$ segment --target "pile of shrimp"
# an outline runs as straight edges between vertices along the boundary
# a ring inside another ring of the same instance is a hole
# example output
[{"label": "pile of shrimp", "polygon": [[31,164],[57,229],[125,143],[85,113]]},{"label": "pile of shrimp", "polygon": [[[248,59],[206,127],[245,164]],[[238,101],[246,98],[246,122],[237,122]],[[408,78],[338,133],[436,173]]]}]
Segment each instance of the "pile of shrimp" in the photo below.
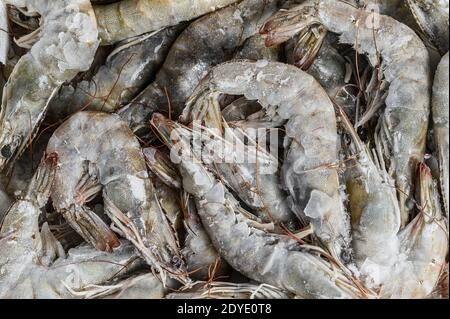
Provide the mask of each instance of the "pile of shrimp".
[{"label": "pile of shrimp", "polygon": [[310,298],[333,299],[448,298],[449,186],[449,0],[189,0],[169,1],[145,0],[0,0],[0,298],[74,298],[267,299]]}]

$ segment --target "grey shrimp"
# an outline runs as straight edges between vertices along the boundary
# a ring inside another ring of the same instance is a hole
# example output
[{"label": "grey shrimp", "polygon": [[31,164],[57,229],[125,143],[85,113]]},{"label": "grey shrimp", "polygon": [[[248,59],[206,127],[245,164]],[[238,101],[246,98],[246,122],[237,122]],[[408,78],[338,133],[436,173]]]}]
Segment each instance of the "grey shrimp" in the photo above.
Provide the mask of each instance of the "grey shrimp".
[{"label": "grey shrimp", "polygon": [[[337,170],[337,133],[336,120],[332,103],[326,93],[314,78],[293,66],[275,62],[262,61],[256,62],[241,61],[221,64],[213,69],[197,88],[183,113],[194,119],[203,111],[203,102],[212,96],[220,94],[243,95],[249,100],[257,100],[269,116],[283,120],[286,132],[285,147],[285,157],[281,170],[282,183],[288,192],[291,209],[303,222],[312,224],[316,235],[320,238],[335,257],[340,258],[340,254],[349,244],[349,228],[348,219],[339,192],[339,180]],[[272,200],[278,198],[279,189],[261,187],[260,191],[264,191],[263,197]],[[273,201],[272,205],[281,205],[277,201]],[[270,212],[278,210],[273,206]]]},{"label": "grey shrimp", "polygon": [[6,3],[27,7],[40,13],[42,17],[42,22],[39,39],[33,46],[29,52],[20,58],[7,82],[3,95],[0,116],[0,171],[9,165],[23,152],[29,141],[33,139],[36,131],[43,119],[50,99],[64,82],[72,80],[78,72],[87,70],[92,62],[99,43],[95,17],[91,4],[88,0],[60,0],[56,1],[36,0],[7,0]]},{"label": "grey shrimp", "polygon": [[440,170],[440,180],[444,203],[445,212],[449,218],[449,135],[449,52],[442,59],[435,74],[433,89],[432,104],[432,112],[434,135],[438,155]]},{"label": "grey shrimp", "polygon": [[242,214],[238,203],[221,182],[202,165],[201,161],[194,157],[188,141],[178,134],[173,135],[173,122],[155,113],[152,123],[161,135],[165,135],[165,140],[169,147],[175,147],[180,150],[182,155],[178,157],[180,170],[183,180],[183,186],[185,190],[194,196],[202,222],[214,245],[222,257],[235,269],[249,278],[258,282],[268,284],[304,298],[349,298],[366,297],[373,294],[363,289],[357,288],[344,274],[314,252],[319,247],[299,245],[297,241],[287,236],[272,234],[260,229],[253,227],[254,222]]},{"label": "grey shrimp", "polygon": [[131,244],[124,241],[110,254],[98,251],[84,245],[71,249],[66,255],[61,245],[50,232],[47,222],[39,228],[39,217],[41,213],[41,209],[47,202],[56,173],[58,159],[56,154],[50,154],[45,156],[29,185],[28,189],[24,197],[15,201],[7,213],[0,227],[0,298],[77,298],[70,292],[91,284],[101,284],[112,279],[117,275],[124,274],[130,269],[137,258],[137,252]]},{"label": "grey shrimp", "polygon": [[395,177],[402,215],[402,226],[405,226],[409,218],[408,200],[412,195],[413,178],[416,166],[424,157],[426,137],[430,105],[430,80],[429,57],[428,52],[421,40],[411,29],[399,22],[387,16],[377,16],[373,13],[361,10],[340,1],[309,1],[285,11],[281,11],[264,24],[261,32],[267,35],[266,45],[278,44],[286,41],[299,32],[313,24],[322,24],[327,30],[339,34],[341,42],[353,45],[358,44],[358,51],[367,55],[372,66],[376,66],[381,58],[381,64],[385,78],[390,85],[384,113],[380,118],[378,128],[379,141],[382,143],[384,156],[389,164],[389,169]]},{"label": "grey shrimp", "polygon": [[51,196],[55,208],[85,240],[100,250],[110,250],[118,245],[117,237],[101,218],[92,211],[87,205],[98,193],[102,192],[105,213],[110,217],[116,229],[136,246],[148,264],[160,272],[163,280],[166,269],[183,279],[183,264],[179,255],[177,241],[163,212],[156,201],[152,183],[148,175],[144,158],[139,143],[125,123],[121,121],[117,115],[97,112],[79,112],[72,116],[55,131],[47,146],[47,153],[56,152],[61,160],[56,175]]},{"label": "grey shrimp", "polygon": [[446,264],[446,258],[448,251],[448,223],[442,213],[438,189],[437,185],[431,175],[429,168],[425,164],[420,163],[417,170],[417,189],[418,207],[419,213],[398,236],[401,244],[400,249],[401,254],[398,263],[393,267],[390,280],[382,287],[381,294],[383,298],[412,298],[421,299],[425,298],[432,293]]},{"label": "grey shrimp", "polygon": [[407,0],[407,3],[411,10],[411,12],[415,19],[421,30],[442,54],[448,52],[449,48],[449,0]]},{"label": "grey shrimp", "polygon": [[239,0],[199,0],[195,1],[185,0],[179,0],[175,1],[169,0],[123,0],[119,2],[107,5],[94,6],[95,14],[99,28],[99,35],[102,40],[102,44],[112,44],[128,38],[164,28],[164,27],[176,25],[181,22],[191,20],[205,14],[238,1]]},{"label": "grey shrimp", "polygon": [[248,38],[254,36],[263,22],[277,10],[278,0],[245,0],[238,3],[209,14],[190,24],[175,42],[170,51],[162,68],[158,73],[154,82],[143,91],[128,105],[117,112],[129,123],[131,128],[142,137],[149,131],[148,124],[153,112],[167,112],[172,111],[174,118],[181,114],[186,101],[193,92],[195,88],[211,67],[231,59]]},{"label": "grey shrimp", "polygon": [[394,182],[386,171],[382,161],[378,163],[376,155],[372,156],[370,149],[362,143],[353,126],[342,108],[337,107],[338,115],[344,128],[352,139],[352,143],[344,148],[347,152],[345,156],[350,159],[346,161],[347,166],[344,172],[344,180],[348,197],[348,206],[351,218],[352,234],[352,245],[355,262],[361,277],[368,287],[377,287],[386,282],[390,279],[391,271],[398,258],[400,243],[397,237],[400,227],[400,210],[395,191]]}]

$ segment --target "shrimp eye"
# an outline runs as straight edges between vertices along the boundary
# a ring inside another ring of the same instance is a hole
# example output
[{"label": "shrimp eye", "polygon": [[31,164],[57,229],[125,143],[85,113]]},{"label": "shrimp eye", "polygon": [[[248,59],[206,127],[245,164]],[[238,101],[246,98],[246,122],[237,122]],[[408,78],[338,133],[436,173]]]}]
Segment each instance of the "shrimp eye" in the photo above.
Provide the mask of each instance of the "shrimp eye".
[{"label": "shrimp eye", "polygon": [[9,159],[12,155],[12,153],[10,145],[7,145],[3,146],[0,152],[3,157]]}]

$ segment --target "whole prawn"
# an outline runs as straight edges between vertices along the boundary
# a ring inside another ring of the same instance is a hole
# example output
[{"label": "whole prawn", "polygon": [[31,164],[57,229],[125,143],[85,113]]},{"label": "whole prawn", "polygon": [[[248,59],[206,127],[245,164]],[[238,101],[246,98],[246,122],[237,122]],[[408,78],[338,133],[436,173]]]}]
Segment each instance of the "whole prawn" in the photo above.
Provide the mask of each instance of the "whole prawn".
[{"label": "whole prawn", "polygon": [[[269,116],[281,118],[285,125],[286,137],[284,142],[285,156],[281,171],[282,182],[289,194],[290,208],[305,223],[311,222],[316,235],[323,241],[334,256],[339,258],[349,244],[349,224],[339,191],[339,182],[337,170],[337,128],[333,106],[326,93],[312,77],[293,66],[275,62],[261,61],[257,62],[241,61],[221,64],[213,69],[197,88],[183,114],[192,114],[194,119],[203,111],[203,101],[218,94],[244,95],[248,100],[257,100]],[[273,205],[281,205],[273,200],[276,190],[269,188],[264,196],[273,201]],[[276,206],[272,211],[277,211]]]},{"label": "whole prawn", "polygon": [[44,157],[33,178],[24,197],[15,201],[7,213],[0,227],[0,298],[76,298],[71,291],[92,284],[101,284],[113,278],[117,275],[125,274],[133,265],[137,258],[137,253],[132,245],[124,241],[110,254],[98,251],[84,245],[70,250],[66,255],[61,245],[50,232],[47,222],[39,228],[39,219],[42,208],[47,202],[56,173],[58,160],[57,155],[53,153]]},{"label": "whole prawn", "polygon": [[[182,222],[185,231],[183,243],[183,248],[181,252],[186,262],[186,266],[191,278],[198,280],[209,280],[211,275],[215,276],[224,275],[229,268],[225,261],[222,260],[212,244],[203,226],[196,210],[195,203],[190,195],[181,189],[182,185],[178,170],[174,163],[170,162],[170,157],[157,149],[149,147],[144,149],[143,151],[148,167],[165,185],[158,185],[154,182],[157,192],[161,192],[159,199],[162,207],[171,207],[173,210],[182,211],[184,216]],[[182,193],[176,197],[176,192]],[[170,209],[165,209],[166,213]],[[175,193],[167,193],[171,191]],[[218,262],[218,267],[215,267]]]},{"label": "whole prawn", "polygon": [[390,86],[386,101],[386,107],[384,113],[379,121],[378,130],[379,139],[386,160],[389,164],[389,170],[395,177],[402,215],[402,227],[408,222],[410,209],[408,200],[412,195],[413,176],[417,163],[423,160],[430,107],[430,75],[428,51],[418,36],[408,27],[389,17],[358,9],[344,2],[336,1],[307,1],[286,11],[281,11],[264,24],[261,32],[267,35],[265,43],[269,46],[284,42],[305,28],[313,24],[321,24],[328,30],[340,35],[340,42],[356,46],[357,51],[367,55],[372,66],[376,66],[380,61],[384,75]]},{"label": "whole prawn", "polygon": [[21,57],[8,80],[4,91],[0,115],[0,171],[12,162],[23,152],[29,141],[33,139],[37,129],[43,119],[50,99],[65,81],[70,81],[78,72],[87,70],[91,64],[99,44],[97,27],[93,9],[88,0],[77,0],[73,1],[65,0],[52,1],[38,0],[7,0],[6,3],[26,7],[40,13],[42,18],[40,37],[28,53]]},{"label": "whole prawn", "polygon": [[57,152],[60,162],[51,194],[54,207],[84,239],[100,250],[110,251],[119,244],[116,236],[99,216],[94,213],[87,205],[98,193],[102,192],[105,213],[112,219],[116,230],[132,242],[138,249],[145,260],[165,278],[165,271],[171,269],[172,275],[183,278],[183,263],[178,251],[178,244],[163,212],[156,201],[152,183],[148,175],[144,158],[139,143],[125,123],[121,121],[117,115],[97,112],[78,112],[70,118],[55,131],[47,146],[47,153]]}]

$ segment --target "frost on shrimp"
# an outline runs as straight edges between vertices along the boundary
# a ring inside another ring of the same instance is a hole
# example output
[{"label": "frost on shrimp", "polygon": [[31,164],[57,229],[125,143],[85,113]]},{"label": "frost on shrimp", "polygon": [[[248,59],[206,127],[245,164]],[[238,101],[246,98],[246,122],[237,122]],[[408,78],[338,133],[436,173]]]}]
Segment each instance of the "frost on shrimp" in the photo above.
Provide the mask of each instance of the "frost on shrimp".
[{"label": "frost on shrimp", "polygon": [[55,131],[47,146],[47,152],[58,152],[60,159],[60,165],[57,172],[52,193],[53,206],[85,240],[101,250],[110,250],[118,245],[117,237],[99,216],[89,208],[88,203],[101,192],[104,202],[105,212],[115,224],[114,229],[133,243],[147,262],[165,278],[167,268],[175,276],[184,277],[182,260],[179,254],[177,241],[163,212],[156,200],[152,183],[148,175],[144,158],[139,143],[127,125],[119,119],[117,115],[97,112],[79,112],[72,116]]},{"label": "frost on shrimp", "polygon": [[55,175],[57,160],[57,154],[50,154],[43,159],[28,187],[27,191],[23,198],[16,200],[9,210],[1,225],[0,232],[0,298],[75,298],[72,291],[91,284],[100,284],[133,268],[133,262],[136,258],[137,254],[133,246],[125,241],[111,254],[96,251],[92,248],[82,245],[69,251],[66,255],[60,243],[54,238],[46,222],[39,228],[39,220],[41,209],[47,202]]},{"label": "frost on shrimp", "polygon": [[406,0],[407,3],[415,19],[421,30],[438,49],[442,53],[448,52],[449,48],[449,0]]},{"label": "frost on shrimp", "polygon": [[266,44],[270,45],[284,42],[305,28],[313,24],[322,24],[326,29],[340,35],[340,41],[346,44],[357,45],[358,52],[366,54],[372,66],[376,66],[380,58],[386,81],[391,85],[386,100],[386,108],[379,121],[378,132],[386,160],[389,164],[389,169],[394,175],[400,200],[402,216],[402,227],[408,222],[410,209],[408,200],[412,195],[413,178],[416,165],[419,161],[423,160],[430,104],[430,81],[429,58],[428,52],[421,40],[410,28],[387,16],[380,15],[374,24],[375,17],[373,13],[361,10],[340,1],[307,1],[303,4],[278,13],[267,22],[262,29],[263,33],[267,34]]},{"label": "frost on shrimp", "polygon": [[[266,112],[274,118],[281,118],[285,124],[286,132],[285,146],[286,154],[281,170],[281,178],[289,194],[291,208],[298,217],[307,223],[312,222],[316,234],[326,245],[335,256],[339,256],[341,252],[349,243],[349,225],[339,192],[339,181],[336,167],[337,161],[337,130],[333,106],[326,93],[313,78],[295,67],[280,63],[263,61],[255,62],[242,61],[221,64],[213,69],[197,89],[197,92],[206,92],[245,96],[248,100],[257,100]],[[189,107],[185,109],[185,115],[190,113]]]},{"label": "frost on shrimp", "polygon": [[40,13],[43,21],[41,26],[40,37],[27,54],[21,57],[7,82],[3,96],[0,118],[0,169],[4,169],[6,165],[15,160],[23,151],[28,142],[32,139],[44,116],[50,99],[61,84],[72,79],[78,72],[87,70],[91,64],[99,43],[96,22],[90,2],[86,0],[77,0],[73,1],[65,0],[54,1],[38,0],[6,0],[10,4],[27,8],[31,11],[36,11]]}]

